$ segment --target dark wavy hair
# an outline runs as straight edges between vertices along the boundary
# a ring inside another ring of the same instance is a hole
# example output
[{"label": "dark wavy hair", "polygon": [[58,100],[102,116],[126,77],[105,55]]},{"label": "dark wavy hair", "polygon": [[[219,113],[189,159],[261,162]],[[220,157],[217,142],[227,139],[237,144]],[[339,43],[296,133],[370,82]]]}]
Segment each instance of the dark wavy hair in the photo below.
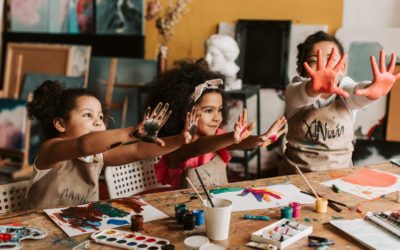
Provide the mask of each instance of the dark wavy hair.
[{"label": "dark wavy hair", "polygon": [[80,88],[72,89],[66,89],[58,82],[49,80],[42,83],[33,93],[33,100],[27,104],[28,114],[30,118],[39,121],[41,127],[47,138],[45,139],[53,138],[59,136],[59,131],[53,126],[53,118],[61,118],[68,122],[70,112],[76,107],[76,98],[83,96],[91,96],[97,98],[101,104],[104,116],[105,124],[108,120],[108,110],[104,104],[103,104],[98,96],[87,89]]},{"label": "dark wavy hair", "polygon": [[338,39],[328,34],[323,31],[319,31],[315,33],[310,35],[306,38],[304,42],[297,45],[298,52],[297,57],[297,71],[301,77],[307,77],[307,73],[303,65],[314,44],[326,41],[335,43],[339,50],[341,56],[342,55],[344,54],[344,50],[342,45]]},{"label": "dark wavy hair", "polygon": [[194,92],[196,86],[208,80],[219,78],[225,80],[223,75],[210,70],[206,61],[202,59],[200,59],[194,62],[191,60],[184,60],[176,61],[173,68],[164,72],[151,83],[151,89],[146,104],[154,109],[158,102],[169,103],[170,107],[172,111],[172,115],[160,131],[158,136],[163,137],[179,134],[183,129],[185,121],[186,113],[189,112],[194,105],[200,102],[205,93],[216,92],[222,94],[223,106],[222,112],[223,124],[227,119],[228,112],[226,103],[228,98],[221,88],[214,90],[205,90],[200,98],[195,103],[191,100],[191,96]]}]

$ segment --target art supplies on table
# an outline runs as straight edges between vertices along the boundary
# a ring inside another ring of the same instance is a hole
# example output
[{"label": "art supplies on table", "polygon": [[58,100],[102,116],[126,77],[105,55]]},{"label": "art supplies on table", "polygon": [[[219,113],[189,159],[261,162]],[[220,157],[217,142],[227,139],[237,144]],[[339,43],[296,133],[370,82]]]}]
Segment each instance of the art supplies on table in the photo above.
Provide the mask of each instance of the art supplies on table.
[{"label": "art supplies on table", "polygon": [[142,200],[134,197],[129,197],[105,201],[101,201],[93,203],[89,203],[72,207],[49,209],[43,210],[69,237],[83,234],[122,226],[131,224],[131,219],[132,215],[142,214],[144,222],[166,218],[169,216]]},{"label": "art supplies on table", "polygon": [[120,230],[111,229],[100,231],[92,233],[91,237],[94,241],[98,243],[117,247],[125,249],[129,249],[133,250],[140,249],[146,249],[161,250],[163,246],[169,244],[168,240],[160,238],[147,235],[141,233],[135,232],[134,233]]},{"label": "art supplies on table", "polygon": [[400,159],[391,159],[390,162],[398,166],[400,166]]},{"label": "art supplies on table", "polygon": [[12,250],[21,249],[22,245],[21,240],[28,239],[42,239],[46,237],[47,233],[35,228],[19,226],[0,225],[0,249],[14,249]]},{"label": "art supplies on table", "polygon": [[276,246],[280,249],[283,249],[287,247],[302,238],[312,233],[313,228],[311,225],[307,225],[301,224],[295,221],[291,221],[287,219],[282,219],[278,221],[255,232],[251,234],[251,241],[259,243],[264,243],[271,244]]},{"label": "art supplies on table", "polygon": [[315,204],[315,198],[301,193],[299,188],[290,183],[284,183],[269,186],[248,188],[218,188],[210,190],[210,193],[216,198],[229,199],[233,204],[232,211],[245,211],[286,206],[291,202],[296,202],[300,204]]},{"label": "art supplies on table", "polygon": [[342,220],[331,220],[329,223],[352,237],[370,249],[397,249],[400,245],[400,210],[396,211],[391,211],[376,213],[368,212],[364,219]]},{"label": "art supplies on table", "polygon": [[374,169],[363,168],[355,171],[355,172],[349,175],[322,183],[320,183],[331,188],[333,184],[341,191],[349,193],[368,199],[373,199],[386,194],[400,190],[400,180],[399,175],[394,174]]}]

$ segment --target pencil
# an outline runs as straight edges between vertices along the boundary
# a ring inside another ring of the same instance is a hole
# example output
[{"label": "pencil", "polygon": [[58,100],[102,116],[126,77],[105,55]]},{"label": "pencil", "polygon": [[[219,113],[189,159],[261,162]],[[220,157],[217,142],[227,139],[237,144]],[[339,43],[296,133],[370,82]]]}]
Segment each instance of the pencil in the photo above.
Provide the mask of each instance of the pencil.
[{"label": "pencil", "polygon": [[[341,206],[347,207],[348,209],[348,206],[346,204],[336,201],[329,199],[327,199],[329,203],[330,202]],[[300,192],[308,195],[316,197],[314,195],[314,194],[304,191],[302,191]]]},{"label": "pencil", "polygon": [[201,185],[204,190],[208,200],[209,200],[210,203],[212,207],[215,207],[209,194],[199,174],[196,168],[195,170],[196,174],[199,180]]}]

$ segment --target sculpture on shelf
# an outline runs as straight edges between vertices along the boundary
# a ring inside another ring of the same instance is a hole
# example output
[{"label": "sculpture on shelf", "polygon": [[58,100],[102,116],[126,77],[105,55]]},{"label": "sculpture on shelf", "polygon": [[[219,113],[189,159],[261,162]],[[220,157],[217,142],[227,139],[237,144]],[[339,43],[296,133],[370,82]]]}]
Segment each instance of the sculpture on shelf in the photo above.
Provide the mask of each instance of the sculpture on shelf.
[{"label": "sculpture on shelf", "polygon": [[230,36],[224,35],[215,34],[210,37],[207,41],[207,50],[205,59],[209,65],[210,69],[216,72],[218,72],[226,76],[226,81],[224,85],[226,90],[237,90],[242,88],[242,81],[236,78],[237,73],[240,68],[235,62],[240,52],[237,42]]}]

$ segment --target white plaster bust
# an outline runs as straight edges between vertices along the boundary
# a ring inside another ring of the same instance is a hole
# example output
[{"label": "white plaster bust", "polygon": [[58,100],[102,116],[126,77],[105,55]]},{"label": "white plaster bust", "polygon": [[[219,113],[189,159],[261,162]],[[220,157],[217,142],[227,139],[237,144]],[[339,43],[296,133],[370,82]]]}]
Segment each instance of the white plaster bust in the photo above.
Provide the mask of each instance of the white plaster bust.
[{"label": "white plaster bust", "polygon": [[226,81],[224,86],[225,90],[236,90],[242,88],[242,81],[236,78],[237,73],[239,70],[239,68],[235,61],[239,55],[240,51],[237,43],[231,36],[215,34],[210,37],[207,41],[207,50],[205,59],[209,66],[212,71],[218,72],[226,76]]}]

